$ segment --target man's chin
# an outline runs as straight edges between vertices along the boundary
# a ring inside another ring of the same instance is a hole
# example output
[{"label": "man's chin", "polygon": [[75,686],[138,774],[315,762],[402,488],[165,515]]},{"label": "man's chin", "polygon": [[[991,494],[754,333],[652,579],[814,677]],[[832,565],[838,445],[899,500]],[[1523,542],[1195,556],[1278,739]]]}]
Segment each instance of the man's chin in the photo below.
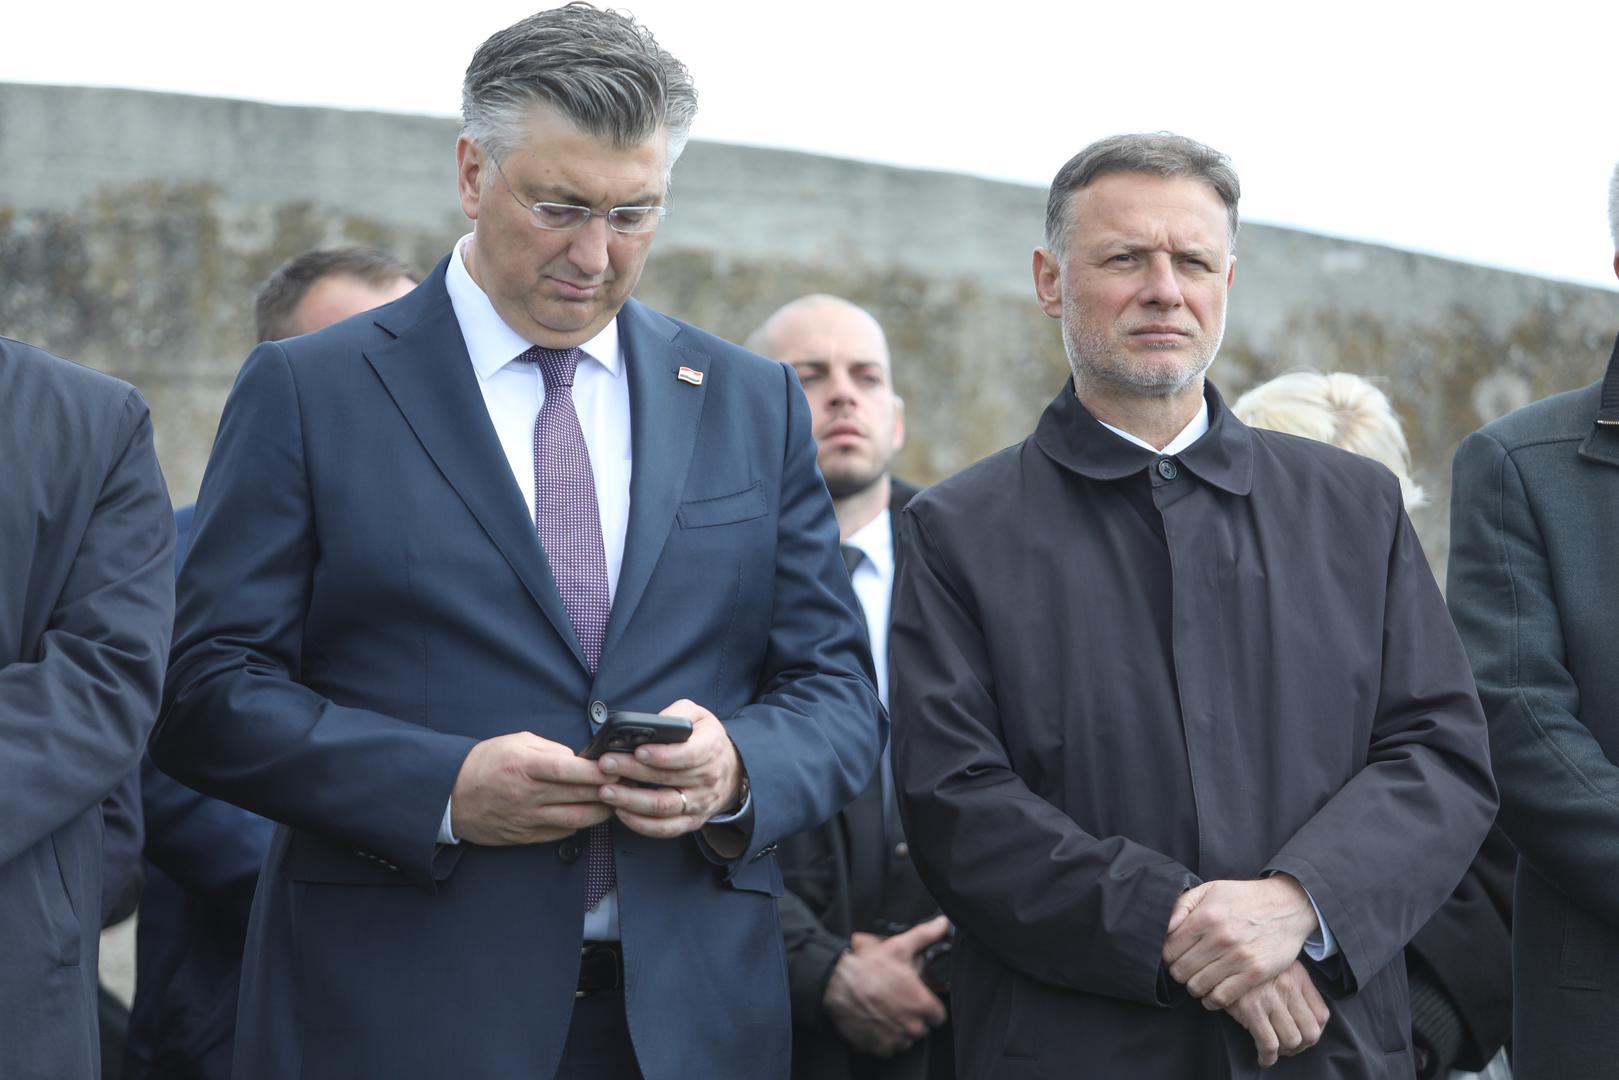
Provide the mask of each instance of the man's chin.
[{"label": "man's chin", "polygon": [[847,472],[828,472],[823,474],[830,496],[837,501],[859,495],[869,490],[879,482],[886,473],[881,470],[875,471],[863,470],[857,473]]}]

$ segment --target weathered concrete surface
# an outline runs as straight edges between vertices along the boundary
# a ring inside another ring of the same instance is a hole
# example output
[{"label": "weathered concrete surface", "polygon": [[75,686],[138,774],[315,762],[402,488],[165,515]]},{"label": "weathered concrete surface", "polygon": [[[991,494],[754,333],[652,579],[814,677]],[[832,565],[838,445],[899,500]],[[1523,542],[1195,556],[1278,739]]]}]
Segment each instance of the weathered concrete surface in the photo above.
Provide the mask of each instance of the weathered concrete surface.
[{"label": "weathered concrete surface", "polygon": [[[153,402],[161,458],[177,501],[193,497],[225,394],[251,343],[250,296],[277,262],[313,245],[358,241],[384,247],[426,271],[467,228],[454,196],[452,119],[273,106],[140,92],[0,84],[0,331],[133,380]],[[783,300],[809,290],[837,291],[869,306],[890,331],[912,434],[900,468],[918,480],[934,480],[1024,435],[1066,376],[1057,329],[1031,302],[1030,253],[1040,236],[1044,193],[1037,188],[781,152],[698,143],[676,168],[673,208],[639,291],[641,299],[737,341]],[[1420,480],[1437,498],[1417,519],[1432,559],[1442,570],[1450,454],[1459,437],[1508,408],[1596,378],[1619,320],[1619,295],[1296,231],[1245,225],[1226,341],[1213,375],[1230,397],[1269,375],[1302,366],[1380,377],[1408,424]]]}]

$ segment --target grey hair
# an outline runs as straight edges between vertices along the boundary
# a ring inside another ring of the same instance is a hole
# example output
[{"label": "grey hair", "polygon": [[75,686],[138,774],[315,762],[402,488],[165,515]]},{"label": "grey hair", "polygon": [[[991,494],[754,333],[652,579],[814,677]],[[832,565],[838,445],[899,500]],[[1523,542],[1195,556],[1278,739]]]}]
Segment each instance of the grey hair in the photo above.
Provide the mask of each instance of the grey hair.
[{"label": "grey hair", "polygon": [[491,36],[476,50],[463,81],[462,132],[498,161],[524,144],[524,124],[528,110],[537,103],[550,104],[581,129],[626,148],[648,140],[662,127],[668,134],[667,168],[671,169],[686,144],[697,109],[697,93],[687,67],[658,45],[651,33],[628,14],[602,9],[577,0],[564,6],[534,14]]},{"label": "grey hair", "polygon": [[1045,246],[1060,260],[1065,257],[1068,236],[1073,224],[1069,210],[1074,192],[1088,186],[1101,176],[1118,173],[1141,173],[1166,178],[1188,178],[1203,182],[1213,189],[1226,208],[1228,219],[1228,243],[1234,251],[1238,228],[1239,179],[1227,156],[1192,139],[1162,131],[1154,133],[1114,135],[1092,143],[1066,162],[1053,180],[1048,197],[1045,220]]},{"label": "grey hair", "polygon": [[1617,165],[1610,181],[1608,210],[1611,235],[1616,249],[1619,250],[1619,167]]}]

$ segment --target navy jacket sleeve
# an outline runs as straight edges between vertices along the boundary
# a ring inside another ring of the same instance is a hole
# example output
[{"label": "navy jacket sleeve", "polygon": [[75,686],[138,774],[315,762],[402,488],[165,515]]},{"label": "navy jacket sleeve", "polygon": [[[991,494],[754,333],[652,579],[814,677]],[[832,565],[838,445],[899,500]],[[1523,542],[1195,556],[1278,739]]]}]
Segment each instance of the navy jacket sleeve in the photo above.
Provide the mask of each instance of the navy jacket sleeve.
[{"label": "navy jacket sleeve", "polygon": [[0,783],[0,866],[5,864],[104,798],[130,772],[155,715],[173,607],[172,550],[174,533],[167,492],[154,454],[148,409],[137,391],[131,390],[103,419],[115,434],[89,443],[85,453],[102,455],[88,465],[95,502],[81,535],[63,538],[73,546],[70,566],[52,609],[36,655],[0,668],[0,744],[5,750]]},{"label": "navy jacket sleeve", "polygon": [[[179,580],[177,630],[159,725],[150,748],[157,766],[185,783],[336,843],[383,857],[419,883],[429,884],[445,871],[433,865],[439,823],[462,762],[476,740],[433,730],[369,710],[340,706],[301,684],[302,635],[318,548],[305,459],[300,402],[291,367],[277,343],[264,343],[251,354],[226,405],[198,503],[190,546]],[[379,767],[361,770],[346,767],[367,759]]]},{"label": "navy jacket sleeve", "polygon": [[[887,735],[887,715],[877,698],[863,623],[838,551],[836,524],[825,485],[815,464],[816,450],[807,402],[791,368],[781,365],[787,422],[784,441],[773,608],[761,683],[755,700],[724,720],[749,776],[753,794],[753,829],[735,866],[792,835],[827,820],[869,781]],[[813,738],[815,753],[783,752],[783,748],[800,747]]]}]

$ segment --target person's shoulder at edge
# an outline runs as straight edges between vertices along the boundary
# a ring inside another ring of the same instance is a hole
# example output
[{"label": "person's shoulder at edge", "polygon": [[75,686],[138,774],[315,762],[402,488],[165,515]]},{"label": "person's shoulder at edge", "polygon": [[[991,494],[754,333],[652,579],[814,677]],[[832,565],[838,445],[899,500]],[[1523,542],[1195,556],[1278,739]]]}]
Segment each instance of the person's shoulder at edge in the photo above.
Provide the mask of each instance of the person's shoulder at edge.
[{"label": "person's shoulder at edge", "polygon": [[0,335],[0,359],[15,367],[7,373],[12,377],[21,376],[36,379],[47,385],[56,384],[80,393],[99,393],[120,401],[135,389],[132,384],[84,364],[61,357],[37,346]]},{"label": "person's shoulder at edge", "polygon": [[1315,439],[1251,426],[1255,451],[1255,493],[1264,496],[1266,487],[1276,485],[1283,490],[1285,499],[1296,500],[1308,492],[1357,512],[1371,505],[1386,505],[1391,509],[1404,507],[1399,480],[1389,468],[1368,456],[1343,449]]},{"label": "person's shoulder at edge", "polygon": [[1532,443],[1564,441],[1582,441],[1590,435],[1599,404],[1602,385],[1600,381],[1579,388],[1555,394],[1521,407],[1484,425],[1479,431],[1510,450]]},{"label": "person's shoulder at edge", "polygon": [[915,516],[932,527],[996,517],[1001,512],[1027,512],[1020,502],[1025,490],[1017,480],[1024,469],[1025,454],[1042,456],[1031,435],[1020,442],[1002,449],[966,466],[951,476],[920,489],[905,506],[904,514]]}]

